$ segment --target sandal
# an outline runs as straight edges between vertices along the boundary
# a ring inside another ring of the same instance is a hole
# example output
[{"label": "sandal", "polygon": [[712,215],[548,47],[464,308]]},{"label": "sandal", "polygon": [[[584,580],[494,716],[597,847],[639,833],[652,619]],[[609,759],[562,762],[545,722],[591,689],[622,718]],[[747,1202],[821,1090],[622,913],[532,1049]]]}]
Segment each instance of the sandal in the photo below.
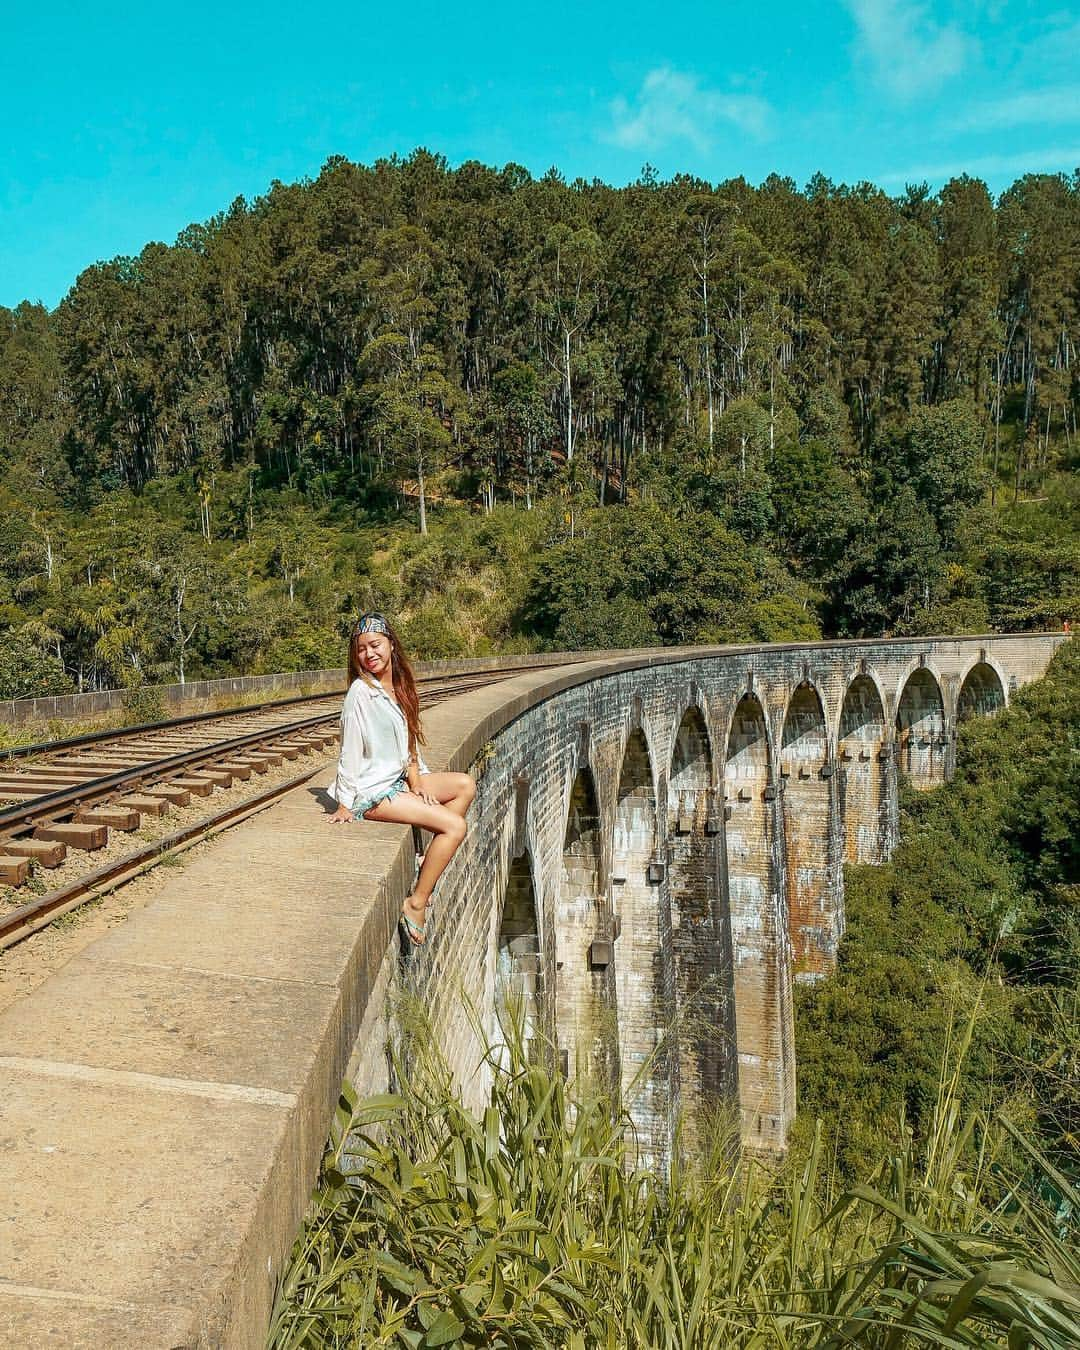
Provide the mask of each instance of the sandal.
[{"label": "sandal", "polygon": [[425,944],[425,924],[418,924],[402,910],[399,922],[404,925],[404,933],[413,946],[420,947]]}]

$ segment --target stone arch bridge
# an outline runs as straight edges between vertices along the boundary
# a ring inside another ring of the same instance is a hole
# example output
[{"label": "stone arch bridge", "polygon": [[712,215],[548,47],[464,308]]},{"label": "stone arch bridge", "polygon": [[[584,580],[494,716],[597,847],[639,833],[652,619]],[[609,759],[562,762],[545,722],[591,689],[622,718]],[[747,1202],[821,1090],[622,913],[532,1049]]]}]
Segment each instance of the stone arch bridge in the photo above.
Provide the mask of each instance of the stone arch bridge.
[{"label": "stone arch bridge", "polygon": [[[678,1120],[693,1134],[695,1105],[706,1099],[737,1105],[744,1146],[781,1151],[796,1109],[792,987],[829,971],[844,927],[843,865],[884,861],[895,843],[900,777],[928,790],[952,774],[959,723],[1004,708],[1017,687],[1042,674],[1061,637],[1029,635],[655,651],[580,663],[557,673],[530,674],[457,700],[436,727],[438,758],[478,772],[480,784],[472,833],[441,884],[430,944],[409,963],[406,983],[423,999],[459,1079],[479,1099],[485,1091],[481,1048],[465,1002],[480,1010],[482,1026],[498,1038],[500,1005],[522,1003],[531,1032],[556,1047],[566,1072],[622,1083],[645,1159],[668,1158]],[[385,1085],[386,1000],[370,1002],[352,1071],[364,1088]],[[396,944],[391,944],[374,983],[380,994],[396,977]]]},{"label": "stone arch bridge", "polygon": [[957,727],[966,717],[993,713],[1048,666],[1058,634],[648,651],[558,658],[430,709],[428,762],[479,773],[470,836],[440,884],[429,943],[403,960],[395,925],[414,865],[411,831],[379,823],[330,829],[322,786],[299,786],[261,814],[190,855],[140,908],[0,1015],[0,1179],[8,1209],[0,1235],[0,1339],[5,1345],[262,1347],[277,1285],[307,1206],[344,1075],[362,1092],[386,1088],[397,984],[418,994],[468,1099],[485,1097],[484,1039],[500,1034],[499,1008],[523,1008],[531,1038],[558,1055],[568,1072],[624,1085],[642,1154],[665,1161],[680,1119],[693,1147],[697,1104],[711,1098],[737,1111],[750,1149],[781,1150],[795,1111],[792,986],[829,970],[843,929],[843,863],[883,860],[894,844],[900,776],[925,789],[953,771]]}]

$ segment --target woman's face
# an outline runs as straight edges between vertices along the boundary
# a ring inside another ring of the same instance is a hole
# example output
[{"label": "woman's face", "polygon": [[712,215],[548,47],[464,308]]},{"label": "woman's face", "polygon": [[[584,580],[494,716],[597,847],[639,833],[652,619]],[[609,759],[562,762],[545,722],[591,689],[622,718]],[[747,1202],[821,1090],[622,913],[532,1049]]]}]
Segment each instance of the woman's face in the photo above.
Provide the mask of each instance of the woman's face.
[{"label": "woman's face", "polygon": [[355,639],[357,656],[359,663],[363,669],[374,676],[379,677],[389,669],[392,649],[390,639],[384,634],[370,633],[360,635]]}]

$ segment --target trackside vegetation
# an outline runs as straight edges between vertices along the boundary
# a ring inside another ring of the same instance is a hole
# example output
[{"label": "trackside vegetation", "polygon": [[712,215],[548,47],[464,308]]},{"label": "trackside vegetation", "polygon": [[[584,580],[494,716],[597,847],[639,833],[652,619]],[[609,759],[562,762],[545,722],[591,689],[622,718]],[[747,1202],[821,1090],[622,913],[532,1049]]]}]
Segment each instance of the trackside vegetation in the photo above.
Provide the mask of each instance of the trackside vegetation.
[{"label": "trackside vegetation", "polygon": [[800,1158],[777,1170],[751,1163],[733,1174],[726,1146],[665,1178],[634,1168],[628,1117],[604,1097],[570,1097],[562,1077],[525,1057],[519,1038],[513,1053],[489,1057],[493,1080],[488,1107],[477,1117],[463,1108],[437,1058],[423,1051],[400,1076],[400,1092],[361,1102],[343,1096],[311,1216],[298,1240],[275,1309],[269,1342],[273,1347],[524,1347],[615,1348],[915,1346],[1032,1346],[1064,1350],[1080,1338],[1080,1267],[1074,1211],[1062,1219],[1061,1196],[1077,1197],[1066,1178],[1008,1122],[963,1115],[951,1081],[943,1081],[924,1148],[907,1139],[858,1184],[839,1185],[819,1129]]}]

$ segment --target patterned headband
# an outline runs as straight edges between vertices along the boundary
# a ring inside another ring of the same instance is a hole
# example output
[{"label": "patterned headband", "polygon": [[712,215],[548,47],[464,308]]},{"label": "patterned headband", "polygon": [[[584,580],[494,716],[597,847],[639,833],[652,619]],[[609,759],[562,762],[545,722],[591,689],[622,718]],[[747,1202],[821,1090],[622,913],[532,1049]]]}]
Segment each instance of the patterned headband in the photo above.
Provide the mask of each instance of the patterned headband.
[{"label": "patterned headband", "polygon": [[372,633],[390,636],[389,626],[379,613],[370,612],[360,615],[353,629],[353,636],[357,636]]}]

